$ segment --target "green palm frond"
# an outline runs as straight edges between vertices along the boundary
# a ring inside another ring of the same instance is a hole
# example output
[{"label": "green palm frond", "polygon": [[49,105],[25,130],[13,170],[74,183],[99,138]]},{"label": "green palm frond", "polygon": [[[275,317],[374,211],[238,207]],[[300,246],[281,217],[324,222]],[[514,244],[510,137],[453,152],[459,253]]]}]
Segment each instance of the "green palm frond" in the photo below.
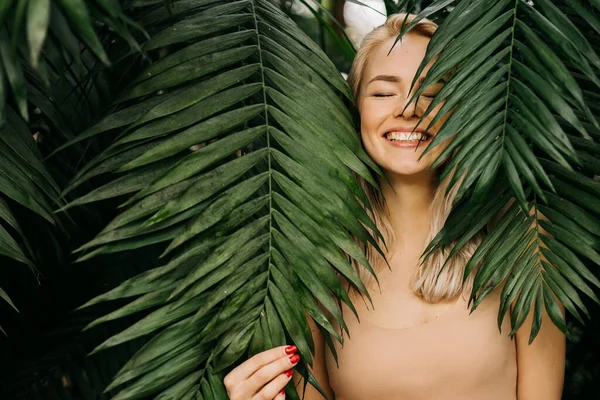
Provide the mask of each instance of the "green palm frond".
[{"label": "green palm frond", "polygon": [[[103,1],[100,8],[82,1],[70,1],[52,2],[44,0],[4,1],[0,7],[0,167],[2,171],[0,178],[0,253],[29,266],[37,278],[39,274],[35,257],[30,247],[28,236],[20,229],[26,225],[15,214],[17,208],[25,208],[41,217],[49,223],[43,229],[55,226],[62,228],[54,210],[64,204],[60,198],[59,182],[63,181],[61,174],[73,175],[69,158],[54,159],[49,165],[42,160],[47,149],[72,138],[102,108],[109,95],[104,68],[99,68],[98,58],[108,63],[105,52],[91,24],[114,27],[127,20],[116,2]],[[115,27],[118,33],[127,38],[131,35]],[[87,46],[96,51],[95,55],[83,50]],[[86,7],[92,5],[92,21]],[[47,235],[54,235],[58,230],[49,229]],[[83,157],[81,151],[76,153],[78,160]]]},{"label": "green palm frond", "polygon": [[360,203],[368,202],[354,175],[358,174],[374,184],[373,171],[378,170],[364,152],[345,101],[350,102],[352,95],[344,80],[322,51],[274,5],[267,0],[203,1],[173,2],[171,16],[162,5],[143,5],[135,11],[152,37],[142,47],[154,59],[166,48],[168,55],[145,67],[122,92],[112,112],[80,136],[116,135],[114,143],[78,172],[67,191],[93,178],[111,173],[109,182],[64,207],[116,197],[125,201],[119,215],[93,240],[80,248],[81,259],[155,245],[164,247],[163,265],[130,279],[111,291],[90,301],[86,306],[110,300],[138,297],[128,304],[87,327],[144,311],[145,318],[99,345],[95,352],[150,334],[153,338],[123,367],[108,389],[121,388],[115,399],[133,399],[153,395],[163,398],[191,398],[199,390],[203,398],[224,398],[220,374],[240,358],[293,340],[305,364],[299,369],[316,385],[305,366],[311,364],[312,337],[304,316],[304,309],[329,338],[341,339],[319,305],[345,328],[338,299],[353,308],[338,274],[361,293],[367,293],[347,255],[370,268],[350,233],[363,242],[375,242],[368,229],[377,230]]},{"label": "green palm frond", "polygon": [[[434,1],[420,0],[384,0],[385,6],[386,4],[387,15],[390,15],[394,13],[400,13],[402,12],[407,13],[418,14],[431,3]],[[437,11],[439,11],[446,13],[450,11],[441,9]],[[434,18],[430,15],[430,19]]]},{"label": "green palm frond", "polygon": [[337,46],[343,53],[347,60],[352,61],[356,53],[356,50],[346,33],[342,25],[329,10],[318,1],[314,0],[300,0],[301,3],[309,10],[319,23],[319,27],[326,29],[329,34],[334,40]]},{"label": "green palm frond", "polygon": [[[18,219],[14,214],[14,207],[23,207],[40,216],[51,225],[58,225],[59,221],[53,213],[54,201],[59,197],[60,189],[42,162],[41,157],[33,136],[26,124],[11,108],[7,108],[7,122],[0,126],[0,192],[0,256],[9,257],[29,267],[36,276],[38,275],[32,250],[28,242],[27,236],[23,233]],[[0,288],[0,296],[14,308],[17,309],[6,292]],[[2,282],[3,287],[7,282]]]},{"label": "green palm frond", "polygon": [[[534,317],[530,340],[538,334],[544,307],[554,323],[565,332],[566,326],[557,304],[557,298],[572,315],[581,320],[588,313],[579,291],[598,302],[595,292],[600,286],[598,275],[587,268],[600,266],[600,184],[592,178],[598,175],[599,126],[597,122],[600,59],[587,35],[596,25],[593,9],[579,0],[566,1],[559,6],[548,0],[535,1],[533,5],[520,0],[480,1],[465,0],[457,2],[455,8],[440,26],[430,44],[422,67],[438,56],[424,82],[415,92],[415,98],[429,85],[448,75],[449,79],[427,112],[443,102],[442,109],[431,124],[452,109],[452,113],[427,150],[453,136],[452,141],[434,164],[448,163],[443,176],[454,170],[453,184],[459,184],[457,204],[445,227],[428,249],[456,244],[455,251],[502,213],[500,221],[493,224],[484,241],[468,264],[466,273],[476,270],[472,298],[474,308],[495,288],[504,283],[499,318],[500,323],[512,304],[513,335],[531,311]],[[449,1],[437,1],[423,11],[421,16],[427,16],[438,7],[448,5]]]},{"label": "green palm frond", "polygon": [[29,119],[28,95],[27,83],[36,78],[49,85],[48,76],[55,72],[58,66],[61,72],[66,70],[55,63],[59,62],[75,67],[82,67],[82,53],[84,49],[91,51],[102,63],[108,66],[110,62],[97,30],[117,35],[126,40],[133,50],[139,51],[139,46],[129,29],[138,26],[123,13],[118,0],[4,0],[0,6],[0,124],[4,119],[7,98],[14,100],[15,107],[25,120]]}]

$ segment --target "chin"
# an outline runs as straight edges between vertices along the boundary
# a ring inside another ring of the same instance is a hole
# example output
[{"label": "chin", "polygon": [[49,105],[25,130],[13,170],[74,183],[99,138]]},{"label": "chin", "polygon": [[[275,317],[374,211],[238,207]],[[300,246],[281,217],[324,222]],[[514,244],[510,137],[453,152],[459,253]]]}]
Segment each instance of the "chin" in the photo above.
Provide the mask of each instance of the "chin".
[{"label": "chin", "polygon": [[434,149],[420,159],[428,143],[421,143],[418,148],[416,146],[412,147],[406,147],[384,148],[387,146],[375,146],[375,148],[368,148],[372,146],[365,146],[368,154],[373,160],[384,172],[389,179],[393,175],[407,177],[426,177],[436,173],[430,169],[437,157],[441,152]]},{"label": "chin", "polygon": [[403,161],[399,162],[383,163],[380,165],[388,179],[394,177],[429,177],[436,173],[430,169],[431,163],[424,165],[426,163],[416,162],[408,162]]}]

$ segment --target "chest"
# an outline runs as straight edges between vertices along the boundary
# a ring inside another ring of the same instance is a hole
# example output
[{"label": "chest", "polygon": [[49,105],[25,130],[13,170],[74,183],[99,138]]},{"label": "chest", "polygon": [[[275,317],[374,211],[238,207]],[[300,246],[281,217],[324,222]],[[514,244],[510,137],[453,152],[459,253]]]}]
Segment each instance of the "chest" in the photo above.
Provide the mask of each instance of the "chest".
[{"label": "chest", "polygon": [[371,291],[372,304],[361,304],[359,314],[360,319],[368,324],[387,329],[396,329],[401,330],[421,326],[438,320],[446,314],[459,307],[466,306],[463,301],[454,300],[432,304],[424,301],[411,292],[409,284],[403,285],[401,290],[392,288],[389,281],[381,284],[381,291]]},{"label": "chest", "polygon": [[[351,386],[352,393],[362,395],[356,397],[338,396],[342,398],[398,398],[397,393],[403,393],[404,398],[437,398],[436,390],[446,389],[469,382],[472,388],[455,387],[457,391],[473,391],[488,385],[490,377],[506,377],[514,373],[516,363],[514,345],[507,336],[510,323],[506,318],[503,324],[503,334],[499,333],[497,325],[498,295],[493,293],[471,316],[467,307],[467,302],[461,298],[452,302],[434,305],[425,303],[408,294],[398,293],[386,294],[383,289],[380,295],[373,293],[374,310],[359,301],[357,306],[360,322],[346,309],[344,313],[351,336],[346,338],[343,346],[336,344],[339,364],[339,369],[330,353],[326,358],[331,383],[336,393],[347,392]],[[361,377],[360,382],[355,377]]]}]

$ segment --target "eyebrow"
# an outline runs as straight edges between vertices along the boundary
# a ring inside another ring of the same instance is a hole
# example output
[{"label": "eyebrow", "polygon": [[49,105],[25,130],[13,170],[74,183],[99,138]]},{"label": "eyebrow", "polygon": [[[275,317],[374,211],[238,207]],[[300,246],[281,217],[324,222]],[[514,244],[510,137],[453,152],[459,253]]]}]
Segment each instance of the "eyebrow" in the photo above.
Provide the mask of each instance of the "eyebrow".
[{"label": "eyebrow", "polygon": [[[367,85],[375,81],[383,81],[395,83],[401,82],[402,79],[400,77],[392,75],[378,75],[373,78],[369,81]],[[448,76],[444,76],[437,82],[445,84],[447,81]],[[423,76],[418,79],[417,84],[420,86],[426,78]]]},{"label": "eyebrow", "polygon": [[397,76],[389,75],[378,75],[371,79],[368,83],[369,84],[375,81],[382,80],[380,81],[393,82],[400,82],[401,80],[401,78]]}]

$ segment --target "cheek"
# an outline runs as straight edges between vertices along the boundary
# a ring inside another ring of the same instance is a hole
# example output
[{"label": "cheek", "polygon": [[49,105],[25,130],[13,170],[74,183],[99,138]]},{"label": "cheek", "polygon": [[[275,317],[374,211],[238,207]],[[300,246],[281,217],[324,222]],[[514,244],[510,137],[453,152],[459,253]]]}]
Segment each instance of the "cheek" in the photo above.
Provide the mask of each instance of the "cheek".
[{"label": "cheek", "polygon": [[[451,111],[446,112],[446,114],[441,117],[431,129],[431,131],[435,133],[439,132],[439,131],[442,126],[450,116],[452,114],[453,110],[449,110]],[[436,117],[443,106],[444,103],[440,104],[434,108],[428,117],[429,120],[432,120]]]},{"label": "cheek", "polygon": [[378,135],[378,128],[379,124],[371,118],[361,118],[360,125],[360,137],[363,147],[366,152],[372,159],[376,160],[381,157],[378,156],[380,152],[377,148],[377,143],[376,139]]},{"label": "cheek", "polygon": [[[454,138],[455,134],[448,139],[438,145],[430,152],[435,158],[443,152],[449,145]],[[451,110],[441,117],[431,129],[432,132],[436,134],[438,133],[443,125],[448,119],[454,110]],[[436,108],[436,113],[440,110]]]},{"label": "cheek", "polygon": [[377,134],[382,124],[385,120],[388,114],[386,105],[383,101],[378,103],[367,100],[361,104],[360,110],[361,131],[363,135]]},{"label": "cheek", "polygon": [[374,136],[372,132],[366,124],[361,120],[360,138],[362,143],[363,147],[368,155],[372,158],[376,158],[375,143]]},{"label": "cheek", "polygon": [[[422,160],[426,164],[430,166],[435,162],[438,158],[448,147],[453,141],[455,136],[452,137],[439,144],[426,154]],[[448,155],[444,156],[445,161],[449,161],[453,157],[451,153],[448,157]],[[440,165],[435,169],[439,172]]]},{"label": "cheek", "polygon": [[376,124],[374,119],[373,111],[368,103],[369,102],[362,102],[359,109],[360,119],[360,129],[359,133],[363,144],[368,151],[369,145],[369,138]]}]

